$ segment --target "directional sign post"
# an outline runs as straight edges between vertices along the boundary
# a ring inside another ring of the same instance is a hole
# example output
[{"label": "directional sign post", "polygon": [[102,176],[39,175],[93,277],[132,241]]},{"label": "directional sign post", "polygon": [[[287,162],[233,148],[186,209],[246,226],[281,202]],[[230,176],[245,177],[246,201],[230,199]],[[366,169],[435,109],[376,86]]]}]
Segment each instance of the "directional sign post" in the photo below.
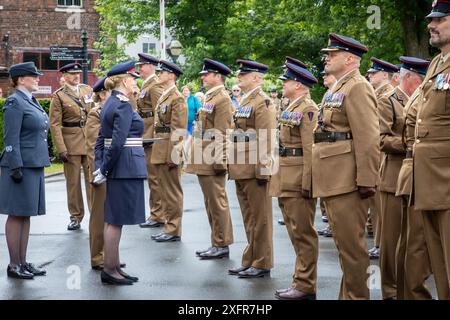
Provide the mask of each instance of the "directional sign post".
[{"label": "directional sign post", "polygon": [[83,58],[83,47],[65,47],[51,46],[50,49],[51,56],[50,59],[53,60],[61,60],[65,61],[78,60],[82,60]]}]

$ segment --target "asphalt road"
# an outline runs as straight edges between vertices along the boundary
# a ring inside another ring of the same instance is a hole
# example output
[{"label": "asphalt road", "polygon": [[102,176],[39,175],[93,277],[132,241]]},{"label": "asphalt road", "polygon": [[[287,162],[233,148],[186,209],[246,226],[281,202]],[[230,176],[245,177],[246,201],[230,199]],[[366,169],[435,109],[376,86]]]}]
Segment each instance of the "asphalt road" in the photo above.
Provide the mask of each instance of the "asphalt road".
[{"label": "asphalt road", "polygon": [[[69,219],[66,203],[65,181],[63,175],[47,179],[46,188],[47,212],[46,216],[31,218],[31,233],[28,254],[28,261],[45,266],[47,276],[28,281],[12,279],[6,276],[6,270],[9,259],[4,233],[4,224],[7,216],[0,215],[0,269],[0,299],[65,299],[69,300],[86,299],[139,299],[182,300],[186,299],[201,300],[217,299],[224,300],[266,300],[274,299],[274,290],[290,286],[294,267],[295,255],[285,227],[278,225],[277,220],[282,217],[275,198],[273,199],[274,233],[274,260],[275,264],[270,277],[255,279],[241,279],[227,274],[227,269],[240,265],[242,251],[246,244],[245,232],[233,182],[228,182],[227,189],[231,208],[235,243],[231,246],[229,259],[202,261],[195,257],[195,250],[209,247],[210,231],[204,207],[202,194],[196,176],[183,174],[184,208],[182,241],[174,243],[157,243],[150,240],[150,235],[158,233],[159,229],[142,229],[137,226],[124,227],[120,250],[122,261],[127,263],[126,272],[140,277],[140,281],[132,286],[120,287],[101,285],[99,272],[91,270],[90,266],[88,234],[88,214],[86,214],[81,230],[73,232],[66,229]],[[337,299],[339,290],[341,275],[337,253],[333,240],[329,238],[320,237],[319,248],[317,299]],[[377,286],[379,279],[375,278],[375,288],[371,290],[371,299],[381,299],[381,293]],[[320,208],[316,212],[316,226],[321,229],[324,225],[320,218]],[[372,239],[368,239],[369,249],[373,243]]]}]

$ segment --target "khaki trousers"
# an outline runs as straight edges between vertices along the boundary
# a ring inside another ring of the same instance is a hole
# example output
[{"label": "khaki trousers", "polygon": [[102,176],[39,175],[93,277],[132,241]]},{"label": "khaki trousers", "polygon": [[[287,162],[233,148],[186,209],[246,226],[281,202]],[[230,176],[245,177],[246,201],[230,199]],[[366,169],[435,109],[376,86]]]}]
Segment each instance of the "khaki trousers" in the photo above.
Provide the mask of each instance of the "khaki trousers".
[{"label": "khaki trousers", "polygon": [[248,267],[252,266],[261,269],[271,269],[273,266],[273,243],[272,200],[269,194],[269,182],[261,186],[257,184],[257,179],[247,179],[243,180],[235,180],[237,196],[243,217],[246,234],[248,243],[243,253],[242,260],[242,266]]},{"label": "khaki trousers", "polygon": [[91,259],[91,266],[96,266],[104,264],[104,239],[103,235],[104,225],[104,204],[106,196],[106,183],[102,184],[102,185],[94,187],[92,186],[90,190],[91,196],[90,208],[89,231],[89,236]]},{"label": "khaki trousers", "polygon": [[181,167],[178,166],[170,170],[166,164],[157,164],[155,166],[158,182],[162,192],[160,193],[165,210],[165,220],[164,232],[176,236],[181,236],[182,230],[183,199],[183,191],[181,185]]},{"label": "khaki trousers", "polygon": [[367,284],[369,261],[367,245],[365,237],[365,225],[367,220],[368,204],[368,200],[361,199],[358,190],[350,193],[324,198],[326,210],[330,222],[330,226],[333,231],[333,237],[338,250],[341,268],[343,272],[340,289],[339,299],[344,300],[369,299],[369,289]]},{"label": "khaki trousers", "polygon": [[396,259],[397,263],[396,271],[397,279],[397,299],[405,300],[428,300],[432,299],[432,295],[424,283],[431,274],[431,267],[428,252],[425,241],[422,212],[414,209],[414,206],[408,206],[409,201],[409,197],[405,196],[402,199],[402,218],[401,233],[397,249],[397,255]]},{"label": "khaki trousers", "polygon": [[423,211],[423,216],[425,236],[427,247],[429,252],[430,260],[436,284],[438,296],[439,300],[450,300],[450,218],[450,210],[437,210],[435,211]]},{"label": "khaki trousers", "polygon": [[318,244],[318,236],[314,226],[314,220],[316,205],[316,199],[310,199],[287,197],[278,198],[279,206],[282,212],[289,236],[296,253],[296,260],[292,286],[296,289],[304,292],[310,294],[316,293],[317,274]]},{"label": "khaki trousers", "polygon": [[66,181],[68,208],[70,215],[70,221],[77,221],[82,222],[84,215],[84,207],[82,191],[81,184],[81,167],[83,167],[84,176],[87,199],[87,202],[90,203],[90,192],[89,190],[91,186],[89,182],[89,176],[88,161],[86,155],[69,155],[68,157],[69,161],[63,164]]},{"label": "khaki trousers", "polygon": [[394,193],[380,192],[381,200],[381,232],[380,253],[381,287],[383,299],[397,297],[396,263],[396,252],[401,230],[401,198],[396,197]]},{"label": "khaki trousers", "polygon": [[158,182],[155,165],[150,162],[151,158],[152,148],[145,148],[146,159],[148,176],[148,183],[150,191],[149,199],[150,213],[150,220],[156,221],[164,223],[165,222],[164,211],[161,194],[161,190],[160,186]]},{"label": "khaki trousers", "polygon": [[219,247],[227,246],[233,243],[233,232],[230,212],[228,200],[225,188],[226,182],[226,175],[212,176],[198,175],[198,179],[204,196],[204,201],[209,223],[211,227],[211,242],[212,246]]}]

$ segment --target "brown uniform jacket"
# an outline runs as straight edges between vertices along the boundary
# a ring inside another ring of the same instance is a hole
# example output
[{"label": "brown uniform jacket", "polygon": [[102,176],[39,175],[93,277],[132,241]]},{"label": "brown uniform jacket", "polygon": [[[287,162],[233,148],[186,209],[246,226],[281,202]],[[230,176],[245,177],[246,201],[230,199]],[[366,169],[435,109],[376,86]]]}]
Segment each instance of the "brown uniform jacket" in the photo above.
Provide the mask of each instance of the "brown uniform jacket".
[{"label": "brown uniform jacket", "polygon": [[143,119],[144,123],[144,133],[143,138],[153,138],[154,124],[154,116],[157,103],[164,89],[162,85],[158,80],[157,76],[153,75],[147,80],[144,83],[137,101],[137,110]]},{"label": "brown uniform jacket", "polygon": [[[230,98],[224,86],[223,85],[212,89],[206,93],[205,102],[201,109],[198,111],[197,118],[193,131],[193,140],[190,152],[190,163],[185,170],[189,173],[201,175],[215,175],[217,170],[227,170],[227,131],[231,128],[232,116],[234,109]],[[203,136],[207,130],[207,136]]]},{"label": "brown uniform jacket", "polygon": [[390,83],[383,85],[376,89],[375,92],[375,93],[377,100],[379,99],[386,94],[394,90],[394,88]]},{"label": "brown uniform jacket", "polygon": [[[413,94],[408,101],[409,102],[405,105],[404,112],[405,119],[404,120],[403,137],[402,141],[407,152],[412,152],[413,147],[415,135],[415,128],[417,112],[417,105],[421,98],[421,94],[420,93],[421,89],[419,87]],[[397,182],[396,196],[410,196],[412,192],[412,175],[413,163],[412,156],[403,160],[402,166],[400,170]]]},{"label": "brown uniform jacket", "polygon": [[404,124],[404,107],[410,98],[397,86],[394,90],[381,97],[378,101],[378,108],[380,120],[381,150],[383,154],[383,158],[380,170],[380,179],[379,190],[385,192],[395,193],[398,177],[406,151],[402,141],[402,135]]},{"label": "brown uniform jacket", "polygon": [[[57,90],[54,94],[51,102],[49,111],[50,123],[50,127],[55,145],[59,154],[67,151],[69,155],[86,155],[86,134],[84,126],[87,116],[93,103],[92,98],[92,90],[89,86],[81,84],[79,87],[79,96],[68,87],[67,85]],[[64,127],[63,122],[76,123],[81,121],[83,127]]]},{"label": "brown uniform jacket", "polygon": [[[252,140],[248,142],[232,142],[233,146],[232,154],[233,158],[229,160],[229,178],[233,180],[250,179],[262,179],[269,180],[271,176],[271,172],[273,161],[273,154],[272,133],[275,132],[276,124],[276,120],[275,109],[269,97],[268,97],[259,86],[241,99],[241,107],[235,110],[234,115],[234,129],[231,138],[244,134],[256,134],[256,140]],[[263,134],[260,129],[266,130]],[[241,163],[245,158],[245,163]]]},{"label": "brown uniform jacket", "polygon": [[92,177],[92,173],[95,171],[95,165],[94,161],[95,157],[94,152],[96,143],[100,128],[100,113],[102,109],[103,105],[99,103],[99,105],[91,109],[87,116],[86,127],[85,126],[87,136],[86,141],[86,149],[88,161],[89,170],[90,178]]},{"label": "brown uniform jacket", "polygon": [[431,63],[422,85],[422,98],[419,102],[418,107],[415,135],[416,140],[413,147],[414,177],[414,205],[417,210],[446,210],[450,209],[450,100],[450,92],[446,76],[450,75],[450,59],[438,66],[441,55],[440,53]]},{"label": "brown uniform jacket", "polygon": [[[279,167],[277,172],[272,178],[270,188],[270,195],[277,197],[301,197],[301,189],[311,190],[312,179],[311,175],[312,157],[313,131],[317,124],[317,115],[318,109],[316,104],[309,98],[305,96],[295,100],[287,108],[279,121],[279,140],[280,148],[303,148],[303,157],[295,156],[279,157]],[[301,120],[296,122],[291,119],[300,118]]]},{"label": "brown uniform jacket", "polygon": [[327,197],[347,193],[357,190],[358,186],[373,187],[377,185],[380,157],[380,133],[376,97],[373,88],[361,74],[358,70],[353,70],[341,78],[328,93],[319,112],[319,124],[316,129],[316,133],[325,131],[351,133],[354,139],[331,142],[314,143],[313,148],[312,172],[313,184],[313,197]]},{"label": "brown uniform jacket", "polygon": [[[151,161],[152,164],[165,164],[169,162],[174,163],[179,163],[183,153],[183,144],[180,140],[184,137],[187,126],[188,115],[187,114],[187,104],[184,98],[177,88],[174,86],[164,91],[158,101],[155,112],[154,133],[154,137],[159,138],[168,138],[168,140],[162,140],[154,143],[152,152]],[[163,132],[157,133],[157,129],[162,127],[170,128],[170,132]],[[174,158],[171,157],[173,152]]]}]

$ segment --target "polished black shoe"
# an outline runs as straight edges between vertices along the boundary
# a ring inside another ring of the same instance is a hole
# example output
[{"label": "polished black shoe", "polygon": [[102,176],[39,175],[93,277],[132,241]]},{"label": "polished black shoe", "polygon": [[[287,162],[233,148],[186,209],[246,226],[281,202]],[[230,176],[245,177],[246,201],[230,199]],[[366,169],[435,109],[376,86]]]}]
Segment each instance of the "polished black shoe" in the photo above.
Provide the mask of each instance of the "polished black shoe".
[{"label": "polished black shoe", "polygon": [[275,297],[279,300],[316,300],[316,294],[309,294],[291,287],[288,291],[283,292],[275,293]]},{"label": "polished black shoe", "polygon": [[74,220],[70,222],[67,228],[67,230],[71,231],[78,230],[80,229],[81,225],[79,221]]},{"label": "polished black shoe", "polygon": [[23,265],[19,265],[13,266],[8,265],[7,270],[7,276],[13,278],[29,280],[34,279],[34,275],[28,271],[27,271]]},{"label": "polished black shoe", "polygon": [[216,259],[221,259],[227,257],[229,257],[229,247],[227,246],[223,247],[213,247],[209,250],[200,254],[199,256],[201,260]]},{"label": "polished black shoe", "polygon": [[239,271],[240,272],[248,269],[250,267],[246,267],[242,266],[241,267],[233,268],[234,269],[229,269],[228,272],[230,275],[238,275]]},{"label": "polished black shoe", "polygon": [[321,220],[322,218],[322,222],[327,223],[329,222],[328,217],[326,215],[322,215]]},{"label": "polished black shoe", "polygon": [[160,233],[153,235],[151,235],[151,239],[153,240],[157,240],[155,239],[163,235],[164,233],[165,232],[160,232]]},{"label": "polished black shoe", "polygon": [[322,235],[325,237],[331,237],[333,236],[332,233],[331,229],[328,227],[326,231],[325,229]]},{"label": "polished black shoe", "polygon": [[25,263],[23,266],[25,270],[34,275],[35,276],[44,276],[46,275],[46,271],[42,269],[40,269],[36,267],[31,263]]},{"label": "polished black shoe", "polygon": [[130,280],[134,282],[138,282],[140,280],[138,279],[140,278],[129,275],[120,269],[117,269],[118,273],[125,278]]},{"label": "polished black shoe", "polygon": [[212,249],[212,247],[209,247],[209,248],[201,250],[198,250],[195,252],[196,256],[200,256],[200,254],[204,253]]},{"label": "polished black shoe", "polygon": [[270,275],[270,269],[261,269],[253,267],[251,267],[247,269],[238,273],[238,277],[241,278],[257,278],[266,276]]},{"label": "polished black shoe", "polygon": [[289,291],[290,290],[292,289],[290,288],[285,288],[283,289],[278,289],[275,291],[275,295],[279,295],[280,293],[284,293]]},{"label": "polished black shoe", "polygon": [[126,278],[122,279],[116,278],[108,274],[104,271],[102,271],[101,274],[101,279],[102,283],[106,284],[117,285],[132,285],[133,283],[133,281],[129,279]]},{"label": "polished black shoe", "polygon": [[139,225],[142,228],[155,228],[159,227],[164,226],[164,223],[149,219],[146,222]]},{"label": "polished black shoe", "polygon": [[[104,269],[104,265],[102,264],[94,266],[92,266],[90,267],[94,270],[98,271],[102,271]],[[120,268],[126,268],[126,263],[120,263]]]},{"label": "polished black shoe", "polygon": [[317,234],[319,235],[323,235],[328,231],[328,227],[325,228],[317,230]]},{"label": "polished black shoe", "polygon": [[279,219],[278,222],[279,225],[285,225],[285,223],[283,219]]},{"label": "polished black shoe", "polygon": [[181,239],[181,237],[166,233],[163,233],[162,235],[154,239],[157,242],[171,242],[180,241]]}]

